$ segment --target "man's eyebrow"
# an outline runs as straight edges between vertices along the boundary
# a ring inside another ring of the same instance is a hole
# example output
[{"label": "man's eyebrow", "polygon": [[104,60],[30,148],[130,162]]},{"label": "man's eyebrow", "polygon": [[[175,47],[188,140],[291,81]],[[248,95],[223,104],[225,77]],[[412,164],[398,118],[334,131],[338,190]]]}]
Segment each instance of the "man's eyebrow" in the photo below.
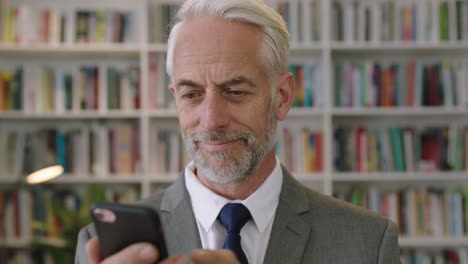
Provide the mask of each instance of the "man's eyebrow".
[{"label": "man's eyebrow", "polygon": [[243,76],[236,76],[228,80],[224,81],[217,86],[223,87],[227,87],[235,85],[243,84],[245,83],[249,85],[249,86],[253,88],[257,86],[249,79]]},{"label": "man's eyebrow", "polygon": [[200,85],[193,81],[188,79],[183,79],[181,80],[176,83],[176,88],[183,86],[198,87],[200,87]]},{"label": "man's eyebrow", "polygon": [[[220,87],[226,87],[243,84],[245,83],[249,85],[249,86],[253,88],[257,86],[249,79],[243,76],[236,76],[232,78],[222,82],[216,86]],[[176,83],[175,87],[178,88],[182,86],[197,87],[203,86],[199,84],[192,80],[186,79],[181,79]]]}]

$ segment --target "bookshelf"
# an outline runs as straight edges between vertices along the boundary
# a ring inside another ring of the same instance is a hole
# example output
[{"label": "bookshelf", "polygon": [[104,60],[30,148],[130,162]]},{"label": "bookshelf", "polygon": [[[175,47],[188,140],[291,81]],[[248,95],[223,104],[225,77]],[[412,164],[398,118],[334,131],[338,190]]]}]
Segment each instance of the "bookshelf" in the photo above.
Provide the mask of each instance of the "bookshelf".
[{"label": "bookshelf", "polygon": [[[47,0],[0,0],[0,71],[13,73],[20,67],[24,67],[22,77],[31,76],[27,68],[36,65],[52,68],[53,76],[68,73],[73,78],[71,107],[53,107],[43,110],[25,109],[7,110],[0,103],[0,131],[29,131],[34,128],[54,128],[60,131],[70,126],[77,126],[82,134],[82,153],[93,153],[94,160],[86,160],[73,171],[45,185],[66,188],[97,183],[107,185],[111,189],[118,186],[130,186],[144,197],[173,181],[188,158],[183,153],[177,130],[177,115],[167,88],[167,78],[164,73],[164,58],[167,48],[165,41],[167,30],[166,24],[181,2],[176,0],[87,0],[79,1]],[[280,140],[288,140],[286,134],[291,134],[291,145],[310,145],[306,161],[295,161],[293,174],[304,183],[328,195],[348,192],[355,186],[399,190],[411,186],[429,186],[455,189],[460,186],[468,186],[468,160],[455,170],[425,172],[418,169],[411,171],[338,171],[335,167],[336,148],[334,134],[338,127],[360,125],[369,129],[417,125],[417,128],[459,125],[460,134],[468,128],[468,77],[463,80],[440,72],[443,81],[439,85],[448,87],[459,94],[450,105],[412,105],[336,106],[335,99],[338,91],[336,65],[342,63],[354,64],[379,63],[387,70],[392,64],[405,65],[413,61],[427,67],[448,62],[454,65],[454,76],[468,75],[468,25],[468,2],[461,0],[418,0],[409,2],[397,0],[338,0],[334,1],[316,0],[270,0],[269,3],[281,12],[287,22],[292,35],[289,55],[291,64],[298,66],[294,69],[304,96],[312,84],[313,103],[307,106],[298,102],[285,121],[280,123]],[[31,40],[25,32],[18,41],[5,31],[6,15],[11,7],[17,7],[22,20],[29,20],[20,12],[42,14],[50,9],[49,16],[62,17],[62,23],[50,22],[49,35],[41,40]],[[129,143],[136,151],[123,154],[135,161],[129,172],[121,173],[112,169],[108,163],[112,152],[109,141],[114,127],[129,123],[135,130],[130,139],[114,146],[125,148]],[[406,248],[468,248],[468,234],[461,237],[439,237],[427,236],[401,237],[401,247]],[[127,106],[109,107],[108,74],[110,68],[115,68],[123,76],[119,80],[119,93],[134,92],[135,102],[119,103]],[[128,18],[127,38],[107,38],[102,31],[112,27],[114,34],[117,27],[112,23],[104,27],[101,16],[110,17],[121,24]],[[19,171],[5,173],[0,168],[0,183],[3,189],[16,188],[25,174]],[[304,163],[318,156],[317,144],[321,145],[320,170],[304,168]],[[80,78],[81,68],[97,67],[99,78]],[[320,142],[308,138],[308,142],[301,141],[305,128],[322,134]],[[81,99],[80,92],[93,86],[89,80],[95,80],[95,99]],[[137,83],[132,83],[126,72],[129,66],[138,69]],[[311,85],[307,69],[319,64],[320,73],[313,75]],[[370,76],[364,75],[351,83],[360,88]],[[287,151],[300,152],[296,149],[281,148],[278,153],[283,161]],[[463,157],[468,157],[467,137],[461,139],[465,147],[461,149]],[[170,149],[177,145],[178,153],[159,152],[155,149]],[[95,101],[90,107],[82,107],[80,99]],[[368,83],[366,94],[380,90]],[[391,91],[406,91],[404,81],[398,87]],[[20,97],[24,105],[29,99],[25,92]],[[16,243],[6,241],[7,246],[18,247]],[[87,36],[78,41],[78,33]],[[89,25],[79,29],[79,22]],[[161,154],[167,163],[161,165]],[[435,14],[432,22],[427,14]],[[92,24],[101,30],[94,32]],[[294,132],[283,129],[292,127]]]}]

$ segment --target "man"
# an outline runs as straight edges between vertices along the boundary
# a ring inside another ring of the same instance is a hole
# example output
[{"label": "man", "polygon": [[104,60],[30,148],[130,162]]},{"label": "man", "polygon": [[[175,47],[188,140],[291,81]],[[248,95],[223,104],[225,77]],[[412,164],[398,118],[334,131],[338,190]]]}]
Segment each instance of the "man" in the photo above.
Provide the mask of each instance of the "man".
[{"label": "man", "polygon": [[[171,257],[160,263],[188,263],[190,257],[195,263],[263,263],[381,263],[390,264],[399,263],[399,252],[396,227],[392,222],[375,214],[307,189],[295,180],[280,164],[275,155],[276,121],[285,119],[292,103],[295,89],[292,75],[287,72],[288,33],[281,17],[258,0],[188,0],[182,7],[178,15],[181,21],[173,28],[169,40],[167,71],[171,78],[169,88],[175,96],[180,126],[185,143],[193,159],[179,179],[164,192],[142,202],[160,213],[168,247]],[[144,243],[132,245],[101,263],[153,263],[158,257],[158,250]],[[93,227],[89,226],[80,232],[76,263],[99,263],[98,244]],[[239,228],[234,231],[239,215],[245,216]],[[233,251],[220,250],[223,246]]]}]

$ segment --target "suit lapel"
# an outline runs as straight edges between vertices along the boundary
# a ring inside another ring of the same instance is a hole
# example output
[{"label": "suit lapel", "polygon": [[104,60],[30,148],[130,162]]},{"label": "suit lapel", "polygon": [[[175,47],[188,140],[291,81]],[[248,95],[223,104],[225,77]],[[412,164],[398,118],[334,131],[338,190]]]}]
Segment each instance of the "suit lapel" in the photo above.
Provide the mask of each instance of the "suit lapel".
[{"label": "suit lapel", "polygon": [[304,191],[288,172],[283,167],[283,184],[279,199],[279,203],[277,208],[268,246],[264,261],[264,263],[300,263],[303,255],[305,246],[309,237],[310,231],[310,226],[302,220],[300,215],[310,211],[310,206]]},{"label": "suit lapel", "polygon": [[193,249],[202,247],[196,222],[192,208],[190,197],[185,186],[185,178],[183,173],[174,184],[166,190],[166,191],[161,204],[161,213],[165,231],[171,235],[166,235],[166,240],[169,251],[171,255],[178,254],[189,254]]}]

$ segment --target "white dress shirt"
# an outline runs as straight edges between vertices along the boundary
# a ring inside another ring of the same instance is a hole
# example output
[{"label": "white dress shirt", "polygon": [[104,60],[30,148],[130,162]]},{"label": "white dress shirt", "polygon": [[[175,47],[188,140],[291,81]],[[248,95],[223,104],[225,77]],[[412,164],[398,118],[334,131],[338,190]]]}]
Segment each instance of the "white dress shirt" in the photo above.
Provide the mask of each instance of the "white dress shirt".
[{"label": "white dress shirt", "polygon": [[221,196],[215,193],[202,184],[198,179],[194,173],[195,166],[193,161],[189,163],[185,169],[185,173],[186,187],[191,198],[192,206],[197,223],[200,236],[203,248],[208,249],[221,249],[227,234],[225,227],[217,220],[220,211],[226,204],[232,202],[241,203],[248,208],[253,218],[247,222],[241,230],[241,245],[246,256],[250,264],[263,263],[268,244],[281,189],[283,178],[282,172],[278,158],[276,156],[276,165],[273,171],[260,187],[245,200],[236,200],[232,201]]}]

